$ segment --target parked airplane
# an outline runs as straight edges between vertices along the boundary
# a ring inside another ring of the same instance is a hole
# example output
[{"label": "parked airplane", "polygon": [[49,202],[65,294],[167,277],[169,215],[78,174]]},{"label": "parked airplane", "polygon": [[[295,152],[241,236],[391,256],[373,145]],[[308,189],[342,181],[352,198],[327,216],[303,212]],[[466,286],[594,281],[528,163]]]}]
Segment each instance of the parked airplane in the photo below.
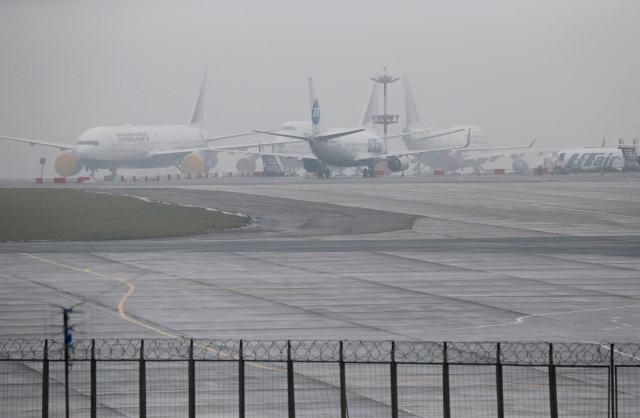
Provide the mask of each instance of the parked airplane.
[{"label": "parked airplane", "polygon": [[574,172],[597,171],[595,172],[614,171],[622,171],[625,167],[625,158],[623,154],[623,150],[619,148],[581,148],[577,149],[559,150],[546,164],[553,173],[565,174]]},{"label": "parked airplane", "polygon": [[[309,146],[307,141],[301,140],[295,142],[291,140],[287,142],[284,137],[278,134],[292,135],[304,137],[308,137],[313,136],[312,123],[309,119],[305,121],[286,121],[274,135],[280,138],[276,141],[280,144],[275,145],[271,142],[261,143],[260,151],[268,150],[273,153],[290,154],[304,154],[309,152]],[[377,84],[373,83],[360,120],[362,125],[369,129],[373,129],[373,114],[377,106]],[[279,163],[283,166],[283,171],[293,172],[304,167],[302,161],[294,158],[285,158],[273,156],[264,156],[268,158],[278,159]],[[242,165],[243,168],[250,168],[255,169],[255,156],[242,157],[238,162],[238,166]]]},{"label": "parked airplane", "polygon": [[625,145],[622,139],[619,140],[618,148],[606,147],[606,139],[603,139],[601,145],[597,146],[588,146],[581,148],[558,150],[540,150],[538,155],[544,155],[544,158],[536,164],[535,171],[541,174],[548,172],[555,174],[564,174],[582,172],[601,172],[628,171],[636,171],[640,170],[640,139],[634,139],[632,145]]},{"label": "parked airplane", "polygon": [[203,80],[190,123],[186,125],[153,125],[137,126],[129,125],[92,128],[82,133],[74,145],[38,140],[0,136],[0,139],[23,142],[33,145],[40,145],[59,149],[65,151],[56,158],[55,169],[58,174],[65,177],[74,175],[85,169],[93,175],[98,169],[109,169],[114,175],[119,168],[154,168],[176,166],[185,173],[204,173],[217,165],[216,151],[240,146],[236,145],[226,147],[210,148],[207,143],[218,140],[254,134],[250,132],[214,137],[210,137],[202,127],[206,84],[206,74]]},{"label": "parked airplane", "polygon": [[[387,152],[386,142],[369,126],[365,125],[360,127],[347,130],[331,130],[327,129],[321,117],[320,105],[315,93],[313,80],[308,78],[311,113],[311,135],[305,136],[269,131],[253,131],[261,133],[306,141],[313,155],[270,152],[261,152],[260,155],[270,155],[301,160],[307,171],[317,173],[319,177],[329,177],[331,172],[329,167],[364,167],[363,177],[375,177],[375,166],[382,161],[386,162],[391,171],[402,171],[408,168],[410,157],[429,153],[447,151],[458,148],[452,147],[440,149],[410,151],[391,153]],[[370,98],[369,103],[373,103]]]},{"label": "parked airplane", "polygon": [[[421,155],[418,159],[419,165],[416,169],[420,170],[422,163],[434,169],[440,169],[453,172],[467,168],[473,168],[477,173],[486,162],[492,162],[505,155],[505,151],[510,150],[530,148],[534,145],[535,139],[529,146],[515,147],[494,147],[488,146],[489,140],[487,134],[480,127],[469,125],[456,126],[448,129],[427,129],[422,126],[407,77],[403,75],[406,115],[406,124],[404,128],[402,139],[407,149],[414,150],[453,147],[458,147],[466,141],[466,132],[471,131],[470,144],[472,148]],[[525,171],[529,169],[529,164],[522,153],[511,153],[513,171]]]}]

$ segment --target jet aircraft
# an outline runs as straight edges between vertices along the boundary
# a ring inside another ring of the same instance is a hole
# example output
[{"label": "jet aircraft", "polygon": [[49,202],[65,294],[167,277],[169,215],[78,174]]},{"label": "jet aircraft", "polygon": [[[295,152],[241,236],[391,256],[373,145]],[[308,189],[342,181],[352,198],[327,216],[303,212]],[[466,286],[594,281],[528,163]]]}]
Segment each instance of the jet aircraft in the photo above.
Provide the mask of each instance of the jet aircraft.
[{"label": "jet aircraft", "polygon": [[210,148],[209,143],[213,141],[254,134],[249,132],[214,137],[210,137],[202,127],[206,84],[206,75],[205,73],[190,122],[184,125],[134,125],[99,127],[89,129],[82,133],[74,145],[70,145],[46,140],[27,139],[4,136],[0,136],[1,139],[55,148],[64,151],[55,159],[55,169],[58,174],[65,177],[74,175],[85,169],[93,175],[98,169],[109,169],[113,175],[119,168],[154,168],[175,166],[185,173],[204,173],[217,165],[217,151],[242,146],[238,144],[226,147]]},{"label": "jet aircraft", "polygon": [[[488,146],[489,141],[487,135],[481,127],[466,125],[457,126],[447,129],[424,128],[421,123],[416,106],[407,77],[403,75],[403,83],[405,100],[406,122],[403,132],[402,139],[408,150],[416,150],[449,147],[458,147],[465,142],[465,133],[471,131],[470,144],[473,148],[460,149],[449,151],[419,155],[417,168],[419,171],[423,164],[435,169],[441,169],[448,172],[454,172],[467,168],[473,168],[477,173],[485,163],[495,160],[505,155],[505,151],[530,148],[534,145],[535,140],[527,146],[515,147],[494,147]],[[512,153],[512,170],[521,172],[529,169],[529,164],[522,153]]]},{"label": "jet aircraft", "polygon": [[[346,130],[327,129],[321,116],[320,104],[315,92],[313,81],[310,77],[308,81],[311,113],[311,135],[296,135],[282,132],[264,131],[253,131],[255,132],[300,140],[308,143],[311,154],[297,154],[273,152],[259,152],[260,155],[270,155],[301,160],[306,170],[315,173],[320,177],[329,177],[331,172],[329,167],[363,167],[363,177],[375,177],[375,166],[381,161],[385,161],[391,171],[403,171],[408,168],[411,157],[424,154],[441,152],[468,147],[468,141],[464,146],[425,150],[416,150],[391,153],[387,151],[386,141],[369,125],[364,122],[362,126]],[[372,112],[370,108],[365,110],[365,114]],[[370,98],[369,105],[374,102]]]}]

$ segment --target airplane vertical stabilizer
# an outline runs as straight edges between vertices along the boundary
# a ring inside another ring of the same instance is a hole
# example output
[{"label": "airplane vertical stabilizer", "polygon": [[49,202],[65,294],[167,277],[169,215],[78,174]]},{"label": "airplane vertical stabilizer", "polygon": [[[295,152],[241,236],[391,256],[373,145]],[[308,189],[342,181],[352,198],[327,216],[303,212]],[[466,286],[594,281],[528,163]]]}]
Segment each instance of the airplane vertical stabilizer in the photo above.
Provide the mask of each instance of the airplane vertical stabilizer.
[{"label": "airplane vertical stabilizer", "polygon": [[373,116],[377,110],[378,104],[378,90],[377,83],[373,82],[369,96],[364,109],[361,123],[363,127],[371,128],[374,126],[373,121]]},{"label": "airplane vertical stabilizer", "polygon": [[309,86],[309,95],[310,101],[311,115],[312,129],[314,136],[322,135],[326,130],[325,126],[321,118],[320,105],[315,92],[313,80],[310,76],[308,80]]},{"label": "airplane vertical stabilizer", "polygon": [[413,127],[420,127],[421,125],[417,109],[411,90],[407,77],[403,74],[403,80],[405,100],[406,123],[406,127],[412,128]]},{"label": "airplane vertical stabilizer", "polygon": [[207,74],[205,70],[200,90],[195,106],[193,114],[191,120],[190,125],[196,125],[202,127],[203,121],[204,106],[206,89]]}]

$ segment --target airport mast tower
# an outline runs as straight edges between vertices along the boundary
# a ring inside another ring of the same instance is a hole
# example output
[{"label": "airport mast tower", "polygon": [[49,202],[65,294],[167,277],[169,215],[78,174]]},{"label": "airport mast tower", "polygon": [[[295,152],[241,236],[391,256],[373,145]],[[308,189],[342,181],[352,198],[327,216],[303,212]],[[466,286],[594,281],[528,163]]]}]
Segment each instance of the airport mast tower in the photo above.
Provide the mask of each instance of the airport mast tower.
[{"label": "airport mast tower", "polygon": [[387,68],[385,67],[383,72],[375,75],[370,79],[377,83],[383,84],[384,98],[384,115],[373,115],[373,124],[383,124],[384,128],[384,139],[386,140],[388,128],[389,124],[397,123],[399,119],[399,115],[387,115],[387,85],[399,80],[401,78],[390,75],[387,71]]}]

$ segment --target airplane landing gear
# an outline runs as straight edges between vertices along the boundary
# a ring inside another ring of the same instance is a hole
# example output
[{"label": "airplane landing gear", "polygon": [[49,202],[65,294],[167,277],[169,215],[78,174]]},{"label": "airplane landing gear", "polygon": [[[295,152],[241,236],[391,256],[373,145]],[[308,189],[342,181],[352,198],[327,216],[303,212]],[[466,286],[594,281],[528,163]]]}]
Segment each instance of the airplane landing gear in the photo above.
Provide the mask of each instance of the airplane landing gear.
[{"label": "airplane landing gear", "polygon": [[375,169],[370,167],[368,168],[364,168],[363,171],[363,177],[366,178],[368,177],[371,178],[375,177]]},{"label": "airplane landing gear", "polygon": [[321,168],[317,171],[316,175],[317,173],[318,178],[330,178],[331,174],[331,172],[329,168]]}]

